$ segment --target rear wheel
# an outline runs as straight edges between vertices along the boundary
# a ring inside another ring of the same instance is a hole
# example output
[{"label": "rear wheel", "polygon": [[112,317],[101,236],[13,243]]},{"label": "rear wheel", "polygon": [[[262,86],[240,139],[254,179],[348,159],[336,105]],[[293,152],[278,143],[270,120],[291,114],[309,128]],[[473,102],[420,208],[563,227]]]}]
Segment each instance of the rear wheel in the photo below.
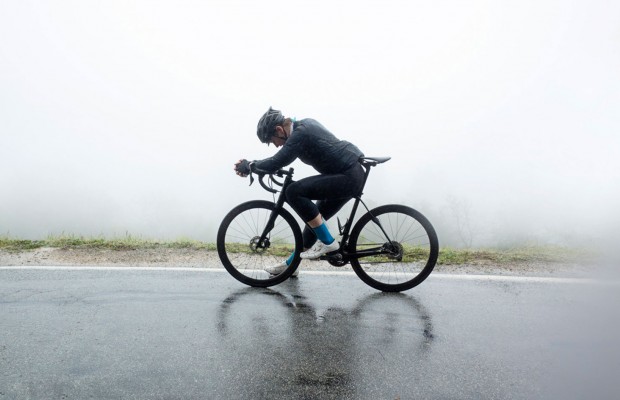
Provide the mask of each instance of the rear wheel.
[{"label": "rear wheel", "polygon": [[[225,268],[234,278],[247,285],[261,287],[266,287],[278,284],[289,278],[299,265],[302,248],[302,235],[298,224],[293,216],[285,209],[278,210],[273,227],[268,234],[265,242],[261,245],[260,238],[275,208],[275,204],[267,201],[255,200],[238,205],[226,215],[219,228],[217,238],[217,248],[220,259]],[[289,267],[276,276],[271,275],[265,271],[266,267],[278,265],[288,259],[294,251],[295,255]]]},{"label": "rear wheel", "polygon": [[380,250],[382,254],[359,258],[351,258],[351,264],[356,274],[367,284],[379,290],[389,292],[397,292],[410,289],[424,281],[432,271],[437,261],[439,248],[436,232],[428,220],[419,212],[409,207],[401,205],[386,205],[374,209],[362,216],[353,228],[349,242],[348,251],[352,253],[373,249]]}]

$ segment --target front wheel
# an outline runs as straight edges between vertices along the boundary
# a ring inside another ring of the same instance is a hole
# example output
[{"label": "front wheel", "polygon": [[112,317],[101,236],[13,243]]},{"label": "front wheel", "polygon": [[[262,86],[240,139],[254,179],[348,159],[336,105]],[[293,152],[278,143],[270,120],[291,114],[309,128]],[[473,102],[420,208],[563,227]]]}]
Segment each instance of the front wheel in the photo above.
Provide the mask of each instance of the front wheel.
[{"label": "front wheel", "polygon": [[353,254],[373,250],[374,255],[363,257],[351,258],[351,264],[356,274],[367,284],[379,290],[389,292],[398,292],[410,289],[424,281],[432,271],[438,258],[439,246],[436,233],[430,222],[419,212],[409,207],[401,205],[386,205],[374,209],[363,215],[353,228],[349,242],[348,252]]},{"label": "front wheel", "polygon": [[[266,287],[278,284],[290,277],[301,261],[300,256],[303,247],[301,230],[294,217],[286,209],[280,209],[276,212],[274,203],[259,200],[244,203],[236,207],[227,214],[220,225],[217,236],[217,248],[220,259],[225,268],[234,278],[247,285],[259,287]],[[265,271],[266,267],[280,264],[289,258],[292,253],[296,253],[289,267],[274,277]],[[265,242],[260,243],[260,239],[264,232],[273,213],[276,213],[273,226],[267,234]]]}]

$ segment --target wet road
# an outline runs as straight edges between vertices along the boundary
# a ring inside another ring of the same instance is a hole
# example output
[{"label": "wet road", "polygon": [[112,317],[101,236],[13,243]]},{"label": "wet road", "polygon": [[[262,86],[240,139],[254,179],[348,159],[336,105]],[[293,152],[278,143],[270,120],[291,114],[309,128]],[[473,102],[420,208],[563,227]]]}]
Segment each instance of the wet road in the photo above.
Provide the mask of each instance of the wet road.
[{"label": "wet road", "polygon": [[222,272],[167,270],[4,270],[0,270],[0,399],[265,399],[269,398],[406,399],[414,398],[467,399],[620,398],[617,373],[620,368],[619,287],[615,286],[572,282],[470,279],[432,275],[424,284],[403,294],[383,294],[368,287],[353,275],[344,276],[303,274],[271,289],[249,289]]}]

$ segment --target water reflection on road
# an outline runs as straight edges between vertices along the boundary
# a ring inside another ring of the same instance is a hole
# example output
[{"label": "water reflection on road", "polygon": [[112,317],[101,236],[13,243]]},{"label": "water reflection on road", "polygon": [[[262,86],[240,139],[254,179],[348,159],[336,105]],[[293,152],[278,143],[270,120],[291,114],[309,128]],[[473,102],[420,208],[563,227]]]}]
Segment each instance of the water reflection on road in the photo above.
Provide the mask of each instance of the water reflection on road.
[{"label": "water reflection on road", "polygon": [[[403,387],[403,379],[416,381],[415,369],[427,356],[434,339],[431,314],[414,295],[402,294],[373,293],[358,299],[351,308],[333,307],[319,309],[298,290],[296,279],[276,289],[245,288],[234,292],[223,300],[217,313],[217,329],[222,338],[220,351],[227,355],[229,361],[223,378],[245,386],[244,390],[261,398],[296,393],[306,393],[313,396],[340,398],[372,397],[373,392],[381,397],[396,398],[403,393],[396,393],[396,387]],[[238,388],[231,384],[229,395],[233,396]]]}]

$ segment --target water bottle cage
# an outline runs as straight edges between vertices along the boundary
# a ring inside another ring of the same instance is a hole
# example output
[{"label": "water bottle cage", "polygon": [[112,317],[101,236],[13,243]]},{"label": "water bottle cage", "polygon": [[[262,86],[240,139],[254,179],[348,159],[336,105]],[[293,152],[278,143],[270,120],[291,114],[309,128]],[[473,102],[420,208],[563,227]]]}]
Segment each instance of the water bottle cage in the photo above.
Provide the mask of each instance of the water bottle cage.
[{"label": "water bottle cage", "polygon": [[342,236],[344,232],[344,228],[346,227],[348,223],[348,218],[346,221],[344,225],[344,227],[341,223],[339,218],[337,216],[338,227],[340,236]]}]

